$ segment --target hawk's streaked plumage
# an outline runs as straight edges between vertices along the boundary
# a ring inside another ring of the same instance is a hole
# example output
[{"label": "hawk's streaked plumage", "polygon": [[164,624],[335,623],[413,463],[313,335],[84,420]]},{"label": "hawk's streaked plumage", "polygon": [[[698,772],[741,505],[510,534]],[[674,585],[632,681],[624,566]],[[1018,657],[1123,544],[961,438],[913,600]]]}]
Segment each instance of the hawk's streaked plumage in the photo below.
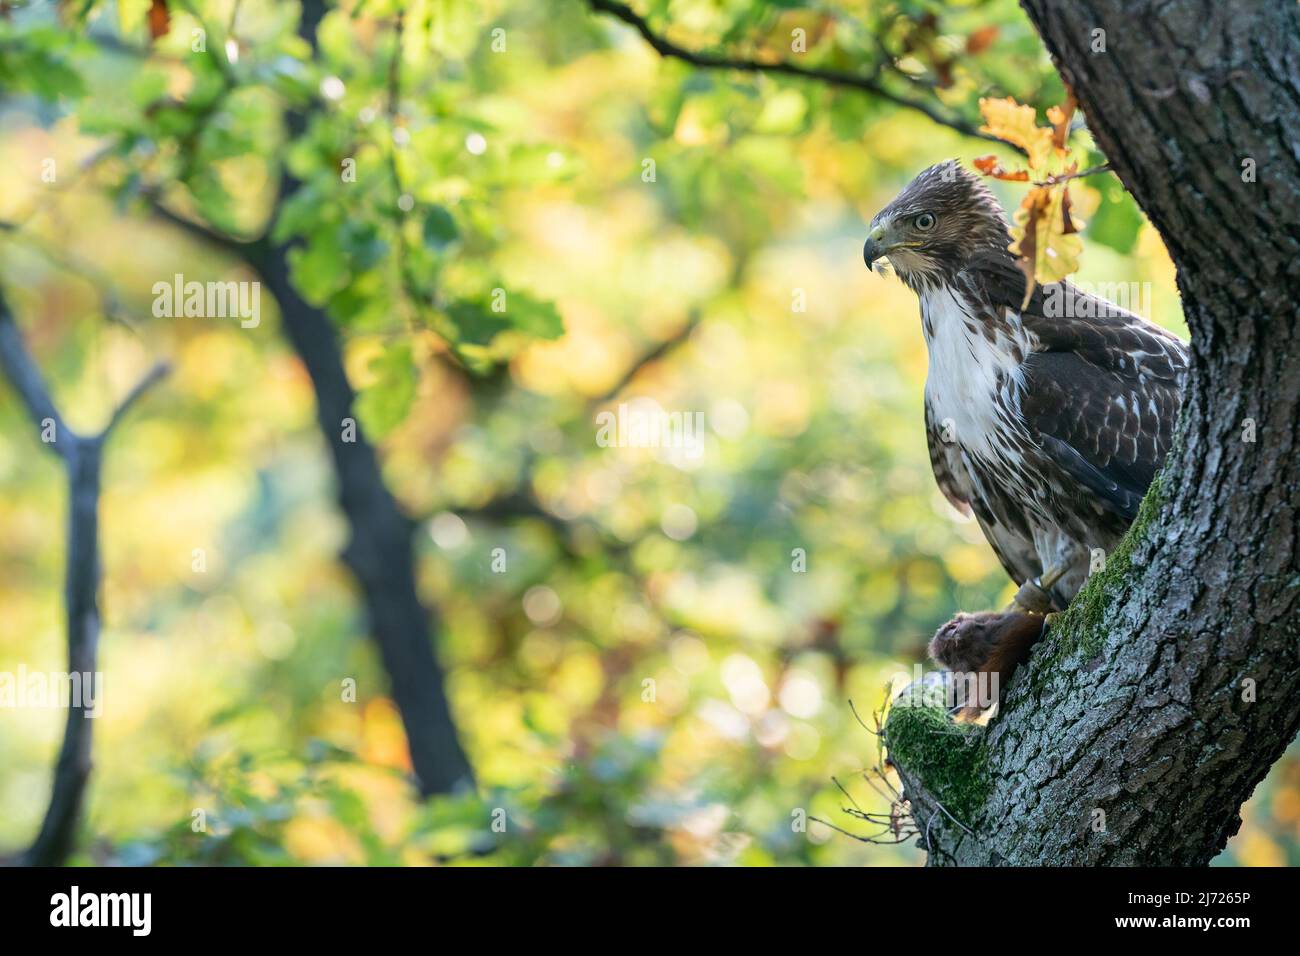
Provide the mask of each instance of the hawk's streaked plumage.
[{"label": "hawk's streaked plumage", "polygon": [[1025,280],[1007,247],[1010,241],[1004,212],[982,181],[952,161],[922,171],[874,220],[863,253],[868,265],[886,255],[901,279],[918,294],[929,359],[925,398],[926,429],[934,475],[945,496],[959,511],[974,515],[1011,578],[1022,584],[1056,568],[1066,571],[1051,589],[1052,602],[1063,608],[1086,580],[1092,548],[1110,551],[1120,540],[1171,444],[1188,360],[1185,344],[1174,335],[1109,302],[1062,283],[1037,288],[1023,310]]}]

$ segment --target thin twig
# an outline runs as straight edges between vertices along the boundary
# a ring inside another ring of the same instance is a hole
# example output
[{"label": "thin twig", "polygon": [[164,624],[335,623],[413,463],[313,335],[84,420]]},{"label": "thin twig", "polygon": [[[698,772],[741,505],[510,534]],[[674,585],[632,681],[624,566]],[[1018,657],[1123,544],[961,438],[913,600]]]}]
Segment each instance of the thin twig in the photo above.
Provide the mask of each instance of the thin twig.
[{"label": "thin twig", "polygon": [[809,816],[809,820],[823,825],[833,830],[860,842],[876,845],[895,845],[904,843],[913,838],[914,834],[899,834],[898,838],[890,840],[884,840],[877,836],[865,836],[851,832],[830,822],[817,817]]},{"label": "thin twig", "polygon": [[854,702],[850,699],[848,704],[854,717],[863,729],[874,736],[880,736],[879,728],[874,730],[865,723],[856,709]]},{"label": "thin twig", "polygon": [[121,325],[133,332],[138,332],[137,323],[124,307],[111,280],[98,266],[72,251],[64,244],[53,242],[26,230],[22,224],[11,221],[0,221],[0,232],[7,233],[15,239],[20,233],[22,245],[34,251],[55,267],[79,278],[91,286],[99,300],[100,309],[108,319]]},{"label": "thin twig", "polygon": [[1103,163],[1080,171],[1058,175],[1047,176],[1044,180],[1033,182],[1036,187],[1049,187],[1067,181],[1105,173],[1111,171],[1110,163]]},{"label": "thin twig", "polygon": [[4,221],[0,227],[7,231],[17,231],[26,227],[36,216],[50,208],[49,196],[70,193],[105,160],[117,152],[118,144],[115,140],[91,152],[78,163],[75,173],[71,177],[48,184],[25,211]]},{"label": "thin twig", "polygon": [[118,405],[100,434],[100,439],[106,439],[139,398],[154,385],[167,376],[172,371],[169,363],[160,361],[154,365],[144,377],[131,389]]},{"label": "thin twig", "polygon": [[158,219],[181,230],[194,238],[216,246],[235,255],[243,256],[253,241],[239,238],[177,213],[163,204],[159,189],[149,189],[142,194],[152,214]]},{"label": "thin twig", "polygon": [[[878,795],[892,803],[902,799],[900,795],[890,787],[888,782],[880,772],[878,768],[872,768],[862,772],[863,779]],[[889,789],[887,790],[881,790],[871,778],[869,773],[875,773],[881,776],[882,780]]]},{"label": "thin twig", "polygon": [[862,812],[860,806],[852,796],[836,777],[832,776],[831,779],[836,786],[853,805],[854,808],[860,812]]},{"label": "thin twig", "polygon": [[601,405],[615,398],[623,392],[640,373],[643,369],[665,357],[690,338],[700,324],[702,317],[697,309],[691,315],[686,322],[672,334],[656,344],[644,353],[624,371],[617,381],[602,393],[592,398],[588,404],[593,407]]},{"label": "thin twig", "polygon": [[782,60],[767,62],[745,57],[735,57],[690,50],[675,43],[653,30],[646,19],[625,4],[612,0],[587,0],[594,11],[609,14],[634,28],[648,44],[662,56],[674,58],[704,69],[735,70],[746,72],[776,74],[819,81],[834,86],[856,90],[921,113],[936,123],[973,138],[1000,143],[1022,153],[1023,149],[998,137],[982,131],[972,123],[958,117],[945,115],[929,103],[893,92],[870,77],[822,67],[804,67]]},{"label": "thin twig", "polygon": [[926,794],[929,798],[938,808],[946,816],[956,825],[969,836],[974,836],[973,831],[959,820],[950,812],[946,808],[939,800],[932,795]]}]

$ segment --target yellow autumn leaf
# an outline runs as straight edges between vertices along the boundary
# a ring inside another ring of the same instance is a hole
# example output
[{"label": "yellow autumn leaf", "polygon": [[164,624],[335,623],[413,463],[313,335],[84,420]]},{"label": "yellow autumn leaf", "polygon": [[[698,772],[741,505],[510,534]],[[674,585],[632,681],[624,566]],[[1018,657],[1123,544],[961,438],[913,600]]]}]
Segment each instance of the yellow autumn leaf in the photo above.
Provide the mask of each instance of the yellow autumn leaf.
[{"label": "yellow autumn leaf", "polygon": [[1030,190],[1013,218],[1012,243],[1008,249],[1019,258],[1018,264],[1028,279],[1025,297],[1026,305],[1035,285],[1059,281],[1078,270],[1083,244],[1078,233],[1065,233],[1065,218],[1062,206],[1065,189],[1063,185],[1052,187],[1038,187]]},{"label": "yellow autumn leaf", "polygon": [[1039,255],[1034,272],[1039,281],[1044,283],[1060,281],[1080,269],[1079,258],[1083,250],[1083,239],[1076,233],[1067,233],[1063,230],[1065,222],[1062,207],[1065,187],[1050,189],[1051,200],[1048,205],[1046,221],[1040,225]]},{"label": "yellow autumn leaf", "polygon": [[1030,169],[1038,170],[1044,167],[1053,150],[1053,132],[1051,128],[1038,126],[1035,110],[1029,106],[1019,104],[1013,99],[1009,97],[1001,99],[981,98],[979,105],[985,124],[981,130],[1022,148],[1027,152]]}]

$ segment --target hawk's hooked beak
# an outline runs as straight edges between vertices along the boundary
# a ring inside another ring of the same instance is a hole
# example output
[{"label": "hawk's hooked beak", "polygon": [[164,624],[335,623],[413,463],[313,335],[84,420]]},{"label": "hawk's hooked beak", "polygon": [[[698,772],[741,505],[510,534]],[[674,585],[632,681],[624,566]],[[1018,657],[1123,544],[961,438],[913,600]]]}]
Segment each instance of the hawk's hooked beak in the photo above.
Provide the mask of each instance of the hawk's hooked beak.
[{"label": "hawk's hooked beak", "polygon": [[886,230],[883,224],[874,227],[869,234],[863,248],[864,261],[869,270],[875,261],[888,254],[891,247],[887,244],[885,238]]}]

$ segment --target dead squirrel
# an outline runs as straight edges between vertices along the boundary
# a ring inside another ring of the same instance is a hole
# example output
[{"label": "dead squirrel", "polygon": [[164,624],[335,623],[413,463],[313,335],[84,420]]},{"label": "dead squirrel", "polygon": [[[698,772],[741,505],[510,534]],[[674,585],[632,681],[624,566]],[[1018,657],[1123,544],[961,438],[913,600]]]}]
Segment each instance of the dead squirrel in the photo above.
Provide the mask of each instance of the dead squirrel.
[{"label": "dead squirrel", "polygon": [[972,721],[999,699],[1018,665],[1028,658],[1031,647],[1042,636],[1045,620],[1042,615],[1017,611],[996,612],[987,611],[975,613],[961,612],[938,629],[929,645],[929,655],[936,663],[957,675],[958,679],[954,681],[957,709],[954,716]]}]

